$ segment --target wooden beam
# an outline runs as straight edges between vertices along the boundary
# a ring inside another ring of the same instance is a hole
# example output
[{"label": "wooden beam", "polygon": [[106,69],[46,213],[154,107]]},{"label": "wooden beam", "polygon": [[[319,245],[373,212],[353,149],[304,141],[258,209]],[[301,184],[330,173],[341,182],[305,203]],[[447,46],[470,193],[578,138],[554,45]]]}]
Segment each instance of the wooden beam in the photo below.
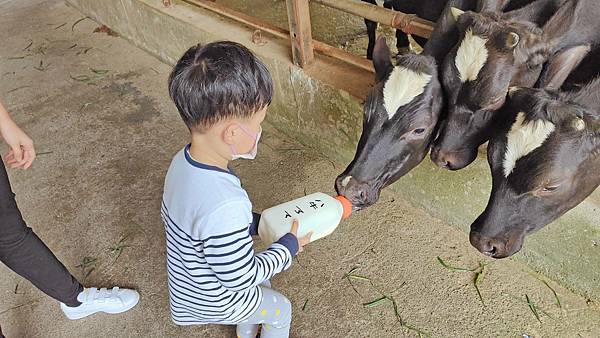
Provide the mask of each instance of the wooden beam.
[{"label": "wooden beam", "polygon": [[292,52],[293,62],[297,65],[303,68],[311,64],[314,59],[313,43],[312,39],[310,13],[309,8],[309,0],[286,0],[287,6],[288,19],[290,30],[290,37]]}]

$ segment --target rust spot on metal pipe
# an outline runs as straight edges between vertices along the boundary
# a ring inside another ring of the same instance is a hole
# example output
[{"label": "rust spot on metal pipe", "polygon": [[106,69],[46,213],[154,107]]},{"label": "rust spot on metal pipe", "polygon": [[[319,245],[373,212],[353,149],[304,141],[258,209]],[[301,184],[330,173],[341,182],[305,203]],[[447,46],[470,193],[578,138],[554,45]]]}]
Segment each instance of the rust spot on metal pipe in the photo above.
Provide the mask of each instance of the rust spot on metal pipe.
[{"label": "rust spot on metal pipe", "polygon": [[433,26],[431,22],[423,19],[413,14],[397,13],[394,17],[391,24],[392,27],[400,30],[407,34],[412,34],[420,36],[425,38],[429,38],[433,30]]}]

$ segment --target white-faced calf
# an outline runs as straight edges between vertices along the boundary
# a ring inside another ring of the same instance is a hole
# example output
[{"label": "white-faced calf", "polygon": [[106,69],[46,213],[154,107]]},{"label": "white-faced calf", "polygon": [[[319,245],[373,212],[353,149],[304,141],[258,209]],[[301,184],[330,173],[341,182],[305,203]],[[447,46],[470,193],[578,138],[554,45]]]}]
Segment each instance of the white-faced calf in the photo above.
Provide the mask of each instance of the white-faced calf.
[{"label": "white-faced calf", "polygon": [[486,209],[471,226],[470,241],[473,246],[483,253],[495,258],[511,256],[522,248],[525,237],[550,223],[580,203],[600,185],[600,79],[596,79],[578,91],[567,93],[527,88],[513,90],[501,111],[508,117],[491,139],[488,146],[488,160],[492,174],[492,191]]},{"label": "white-faced calf", "polygon": [[338,193],[347,197],[353,204],[355,209],[360,209],[370,206],[378,200],[381,189],[394,182],[418,165],[426,155],[435,136],[444,98],[437,70],[439,62],[448,52],[458,38],[450,6],[458,6],[465,9],[475,9],[476,0],[449,0],[435,30],[421,55],[411,54],[398,57],[395,65],[392,61],[391,53],[383,38],[379,38],[375,46],[373,62],[376,72],[376,83],[371,89],[364,105],[363,129],[353,161],[336,180],[335,186]]},{"label": "white-faced calf", "polygon": [[[471,163],[477,156],[477,148],[488,140],[500,118],[497,110],[504,104],[508,88],[512,86],[531,87],[537,85],[551,88],[550,78],[563,80],[588,52],[590,45],[600,40],[600,4],[593,0],[539,0],[516,11],[502,14],[455,11],[460,35],[459,41],[444,62],[442,74],[443,84],[448,100],[446,120],[441,127],[439,136],[434,145],[431,156],[433,161],[442,167],[453,170],[461,169]],[[537,25],[544,25],[542,30]]]},{"label": "white-faced calf", "polygon": [[443,102],[443,95],[437,72],[437,64],[432,56],[411,54],[398,57],[396,65],[392,63],[390,52],[384,38],[379,38],[374,49],[373,62],[375,67],[377,83],[371,89],[364,105],[364,116],[363,129],[354,159],[342,174],[337,178],[335,186],[338,193],[347,197],[356,209],[361,209],[373,204],[378,200],[381,189],[398,179],[421,162],[427,153],[434,135]]}]

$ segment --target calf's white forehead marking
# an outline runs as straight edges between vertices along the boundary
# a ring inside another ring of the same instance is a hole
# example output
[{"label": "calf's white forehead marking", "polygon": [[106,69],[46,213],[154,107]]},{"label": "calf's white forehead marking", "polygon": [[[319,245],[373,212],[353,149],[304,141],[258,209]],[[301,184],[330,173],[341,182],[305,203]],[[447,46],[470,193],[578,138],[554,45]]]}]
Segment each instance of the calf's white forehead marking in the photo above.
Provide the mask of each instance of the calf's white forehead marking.
[{"label": "calf's white forehead marking", "polygon": [[549,121],[539,120],[525,122],[525,113],[519,112],[515,122],[508,133],[506,151],[503,164],[504,176],[508,177],[513,170],[517,161],[542,145],[547,138],[555,129],[555,125]]},{"label": "calf's white forehead marking", "polygon": [[461,82],[473,81],[477,79],[479,73],[487,61],[488,55],[488,51],[485,45],[488,40],[489,39],[473,34],[471,27],[466,32],[464,38],[459,46],[455,60],[455,64],[458,71]]},{"label": "calf's white forehead marking", "polygon": [[350,181],[352,177],[353,176],[348,176],[344,178],[341,183],[342,187],[346,187]]},{"label": "calf's white forehead marking", "polygon": [[384,106],[390,119],[392,118],[399,108],[413,100],[414,98],[423,93],[425,88],[431,80],[431,75],[424,73],[419,73],[401,66],[395,66],[384,86],[383,92],[384,100]]}]

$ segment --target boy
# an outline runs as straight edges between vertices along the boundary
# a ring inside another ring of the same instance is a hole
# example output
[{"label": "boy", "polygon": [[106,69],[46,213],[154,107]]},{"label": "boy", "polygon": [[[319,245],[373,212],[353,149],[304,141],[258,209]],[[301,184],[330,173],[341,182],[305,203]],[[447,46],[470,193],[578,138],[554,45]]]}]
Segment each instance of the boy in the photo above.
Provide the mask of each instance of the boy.
[{"label": "boy", "polygon": [[297,252],[310,240],[310,234],[300,239],[296,237],[298,223],[294,223],[292,230],[264,251],[254,255],[251,235],[257,234],[259,216],[252,213],[252,205],[238,178],[228,169],[229,161],[240,158],[253,159],[256,155],[258,142],[262,131],[261,125],[273,93],[272,79],[264,64],[242,45],[231,42],[217,42],[190,48],[177,63],[169,77],[169,93],[191,133],[191,143],[175,155],[166,176],[161,214],[166,229],[168,278],[172,319],[176,324],[187,325],[212,323],[237,325],[237,336],[244,338],[257,336],[258,324],[263,324],[261,338],[288,337],[291,318],[291,304],[286,297],[270,288],[268,281],[273,275],[288,268]]},{"label": "boy", "polygon": [[[110,290],[93,288],[84,288],[69,272],[50,250],[24,221],[15,199],[15,195],[12,191],[5,167],[0,164],[0,261],[17,273],[28,280],[43,292],[60,302],[61,309],[68,319],[80,319],[98,312],[102,312],[115,314],[127,311],[134,307],[139,301],[139,294],[133,290],[114,288]],[[0,102],[0,134],[9,147],[9,151],[4,157],[6,164],[13,168],[29,169],[35,158],[35,151],[33,142],[17,125]],[[4,336],[0,327],[0,338]]]}]

